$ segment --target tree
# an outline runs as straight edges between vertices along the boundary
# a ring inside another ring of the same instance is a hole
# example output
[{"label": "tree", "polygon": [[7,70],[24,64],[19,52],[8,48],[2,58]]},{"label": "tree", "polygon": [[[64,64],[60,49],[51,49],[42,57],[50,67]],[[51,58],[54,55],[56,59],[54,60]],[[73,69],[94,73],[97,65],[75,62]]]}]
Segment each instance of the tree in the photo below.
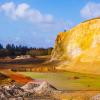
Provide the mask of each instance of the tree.
[{"label": "tree", "polygon": [[15,48],[14,44],[8,44],[7,43],[6,48],[8,51],[8,56],[15,56]]},{"label": "tree", "polygon": [[11,50],[12,48],[11,44],[7,44],[6,47],[7,50]]},{"label": "tree", "polygon": [[12,44],[11,47],[12,50],[15,50],[16,49],[14,44]]},{"label": "tree", "polygon": [[0,50],[4,49],[3,48],[3,45],[1,43],[0,45]]}]

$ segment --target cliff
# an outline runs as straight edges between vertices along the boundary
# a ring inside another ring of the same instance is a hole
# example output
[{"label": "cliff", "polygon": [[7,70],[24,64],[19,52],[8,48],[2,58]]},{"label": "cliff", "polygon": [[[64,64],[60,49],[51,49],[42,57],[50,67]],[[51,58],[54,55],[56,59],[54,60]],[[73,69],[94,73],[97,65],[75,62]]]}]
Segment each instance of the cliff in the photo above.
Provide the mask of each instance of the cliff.
[{"label": "cliff", "polygon": [[[51,60],[53,61],[58,60],[56,61],[60,61],[62,62],[63,60],[63,63],[61,63],[61,66],[65,65],[64,64],[69,66],[74,65],[72,66],[77,65],[78,66],[81,62],[81,64],[85,63],[83,64],[89,64],[89,66],[93,64],[98,65],[95,67],[100,66],[100,64],[96,64],[100,62],[100,18],[93,18],[95,19],[91,19],[83,22],[69,30],[65,32],[60,32],[57,37],[54,48],[52,53],[52,57]],[[78,69],[76,67],[72,67],[71,69],[73,68],[74,70],[74,68]],[[79,66],[78,70],[81,69]],[[66,67],[61,67],[64,69]],[[84,66],[86,65],[82,65],[80,66]]]}]

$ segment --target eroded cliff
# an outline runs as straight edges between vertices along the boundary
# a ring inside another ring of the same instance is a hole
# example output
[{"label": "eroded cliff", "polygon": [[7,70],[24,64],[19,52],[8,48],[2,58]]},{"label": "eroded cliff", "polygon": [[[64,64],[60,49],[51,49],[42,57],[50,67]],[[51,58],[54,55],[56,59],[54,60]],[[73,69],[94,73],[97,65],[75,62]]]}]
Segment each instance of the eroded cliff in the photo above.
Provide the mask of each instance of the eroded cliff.
[{"label": "eroded cliff", "polygon": [[[64,32],[60,32],[58,36],[57,37],[55,44],[55,46],[52,53],[52,57],[51,59],[52,61],[57,60],[64,61],[64,63],[69,64],[69,65],[73,63],[74,61],[74,64],[77,63],[77,67],[79,63],[94,64],[92,63],[100,62],[100,18],[93,18],[95,19],[88,20],[84,22],[83,22],[69,30],[69,31]],[[63,63],[60,64],[63,65]],[[80,68],[79,66],[78,70]],[[98,64],[97,65],[98,67]],[[74,70],[74,67],[73,68]]]}]

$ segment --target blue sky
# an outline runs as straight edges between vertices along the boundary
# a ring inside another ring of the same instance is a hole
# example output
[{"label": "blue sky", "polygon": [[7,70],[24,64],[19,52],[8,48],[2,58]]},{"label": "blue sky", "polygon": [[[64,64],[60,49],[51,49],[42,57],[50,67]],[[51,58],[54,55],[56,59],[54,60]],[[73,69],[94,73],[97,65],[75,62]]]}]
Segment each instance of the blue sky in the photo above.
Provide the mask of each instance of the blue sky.
[{"label": "blue sky", "polygon": [[100,1],[98,0],[0,0],[0,43],[2,43],[5,45],[8,43],[13,43],[17,45],[22,44],[20,45],[25,45],[35,47],[52,47],[54,44],[58,32],[70,29],[72,27],[83,21],[91,18],[100,16]]}]

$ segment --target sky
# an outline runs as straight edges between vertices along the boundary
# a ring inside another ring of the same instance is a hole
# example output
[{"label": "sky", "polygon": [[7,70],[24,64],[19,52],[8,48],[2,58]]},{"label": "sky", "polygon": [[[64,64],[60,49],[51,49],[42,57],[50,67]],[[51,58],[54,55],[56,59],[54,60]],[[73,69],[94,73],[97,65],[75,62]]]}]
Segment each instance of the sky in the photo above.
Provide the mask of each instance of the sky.
[{"label": "sky", "polygon": [[69,30],[70,29],[81,22],[85,20],[100,16],[100,0],[0,0],[0,43],[3,43],[1,44],[5,45],[8,43],[13,43],[16,45],[24,45],[30,47],[43,47],[45,48],[54,46],[55,40],[59,32],[61,32],[65,30]]}]

